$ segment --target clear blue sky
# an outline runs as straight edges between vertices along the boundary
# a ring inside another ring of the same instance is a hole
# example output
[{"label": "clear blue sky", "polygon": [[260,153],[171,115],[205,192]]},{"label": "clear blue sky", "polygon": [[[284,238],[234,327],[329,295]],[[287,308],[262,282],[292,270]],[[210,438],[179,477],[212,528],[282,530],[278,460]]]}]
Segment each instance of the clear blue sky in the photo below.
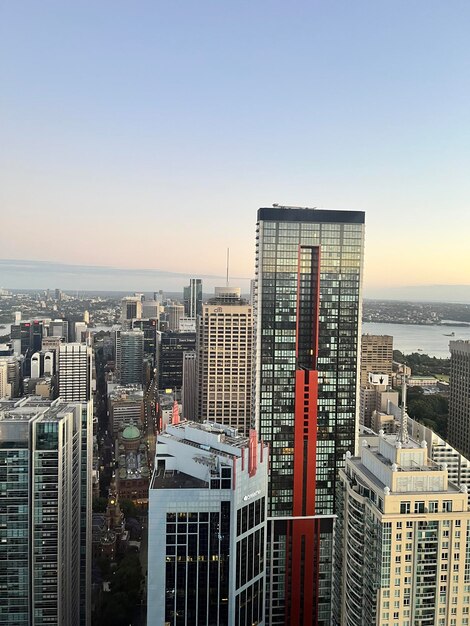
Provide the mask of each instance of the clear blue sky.
[{"label": "clear blue sky", "polygon": [[224,274],[225,248],[230,245],[233,275],[250,277],[253,273],[256,208],[276,203],[366,211],[366,288],[387,284],[470,283],[469,229],[470,165],[470,3],[466,1],[263,1],[62,1],[4,1],[0,3],[0,257],[131,268],[150,268],[195,274]]}]

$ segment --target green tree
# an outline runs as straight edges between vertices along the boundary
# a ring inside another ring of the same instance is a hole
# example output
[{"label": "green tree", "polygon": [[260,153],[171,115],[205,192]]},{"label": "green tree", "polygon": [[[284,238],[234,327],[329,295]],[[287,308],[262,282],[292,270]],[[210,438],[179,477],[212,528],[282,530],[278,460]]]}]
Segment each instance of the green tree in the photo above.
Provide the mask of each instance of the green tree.
[{"label": "green tree", "polygon": [[92,505],[92,509],[94,513],[103,513],[106,511],[108,499],[105,497],[94,497],[93,500]]},{"label": "green tree", "polygon": [[137,517],[138,513],[138,510],[136,506],[132,500],[128,499],[124,499],[119,501],[120,507],[126,518],[129,517]]}]

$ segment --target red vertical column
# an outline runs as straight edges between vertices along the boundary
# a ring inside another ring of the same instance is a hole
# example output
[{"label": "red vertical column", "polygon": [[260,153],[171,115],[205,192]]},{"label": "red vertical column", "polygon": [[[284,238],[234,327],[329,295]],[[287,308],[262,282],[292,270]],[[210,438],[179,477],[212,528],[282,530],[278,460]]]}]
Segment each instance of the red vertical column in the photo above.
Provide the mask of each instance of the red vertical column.
[{"label": "red vertical column", "polygon": [[[299,247],[296,344],[297,368],[295,375],[294,446],[293,479],[293,517],[315,516],[318,381],[318,373],[316,366],[318,351],[319,287],[319,270],[320,260],[318,247]],[[316,519],[293,519],[288,526],[287,548],[286,621],[301,626],[312,626],[318,622],[316,596],[317,598],[319,569],[318,552],[319,533]]]}]

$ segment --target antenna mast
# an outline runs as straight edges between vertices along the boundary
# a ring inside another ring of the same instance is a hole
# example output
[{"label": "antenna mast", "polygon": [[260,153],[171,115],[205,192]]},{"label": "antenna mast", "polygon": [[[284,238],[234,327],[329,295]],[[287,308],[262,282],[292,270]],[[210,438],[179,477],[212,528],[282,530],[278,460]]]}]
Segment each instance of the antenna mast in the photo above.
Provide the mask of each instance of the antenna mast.
[{"label": "antenna mast", "polygon": [[229,248],[227,248],[226,268],[226,285],[228,288],[229,284]]}]

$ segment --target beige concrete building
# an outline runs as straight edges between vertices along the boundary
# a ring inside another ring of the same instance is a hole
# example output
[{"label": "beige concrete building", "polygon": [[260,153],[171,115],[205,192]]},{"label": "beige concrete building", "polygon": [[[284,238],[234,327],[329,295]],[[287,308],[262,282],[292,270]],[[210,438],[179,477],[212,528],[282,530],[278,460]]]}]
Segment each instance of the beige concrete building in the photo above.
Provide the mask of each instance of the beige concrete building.
[{"label": "beige concrete building", "polygon": [[238,429],[243,434],[249,434],[251,411],[252,362],[253,325],[253,307],[240,299],[240,290],[231,288],[216,288],[216,297],[207,304],[203,305],[202,315],[199,320],[196,346],[197,362],[198,417],[201,421],[208,420]]},{"label": "beige concrete building", "polygon": [[11,386],[8,381],[8,362],[6,358],[0,360],[0,398],[7,398],[11,397]]},{"label": "beige concrete building", "polygon": [[368,381],[366,385],[360,387],[360,423],[365,426],[374,428],[372,418],[375,411],[384,413],[389,412],[389,407],[390,403],[398,404],[398,392],[392,390],[389,384],[389,376],[386,374],[375,374],[368,372]]},{"label": "beige concrete building", "polygon": [[108,409],[110,429],[114,437],[118,436],[120,430],[132,422],[140,428],[144,421],[144,393],[141,385],[108,385]]},{"label": "beige concrete building", "polygon": [[466,626],[470,622],[470,516],[466,486],[451,483],[446,463],[438,464],[429,459],[426,441],[419,443],[405,436],[382,435],[363,439],[359,457],[347,456],[344,470],[340,471],[341,489],[336,530],[334,624],[352,626],[415,626]]},{"label": "beige concrete building", "polygon": [[360,386],[368,385],[368,372],[392,375],[393,349],[393,337],[386,335],[372,335],[367,334],[362,335],[361,346]]},{"label": "beige concrete building", "polygon": [[385,412],[378,410],[374,410],[371,420],[371,428],[376,432],[383,430],[385,434],[392,434],[397,432],[400,425],[398,421],[392,413]]}]

